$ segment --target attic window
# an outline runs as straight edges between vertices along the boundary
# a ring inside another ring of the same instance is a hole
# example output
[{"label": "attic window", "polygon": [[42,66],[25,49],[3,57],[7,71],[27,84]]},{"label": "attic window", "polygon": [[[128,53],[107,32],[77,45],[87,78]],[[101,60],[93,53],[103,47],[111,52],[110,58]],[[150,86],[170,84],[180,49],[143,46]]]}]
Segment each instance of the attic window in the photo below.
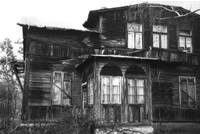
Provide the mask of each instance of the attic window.
[{"label": "attic window", "polygon": [[179,49],[185,52],[187,52],[191,53],[192,51],[192,31],[190,30],[186,30],[180,29],[179,32]]},{"label": "attic window", "polygon": [[168,29],[167,31],[167,26],[153,25],[153,47],[158,48],[167,49],[168,45],[166,44],[168,44],[167,39],[167,35]]},{"label": "attic window", "polygon": [[130,23],[127,24],[128,36],[128,48],[137,49],[142,49],[142,33],[143,27],[142,29],[142,24]]}]

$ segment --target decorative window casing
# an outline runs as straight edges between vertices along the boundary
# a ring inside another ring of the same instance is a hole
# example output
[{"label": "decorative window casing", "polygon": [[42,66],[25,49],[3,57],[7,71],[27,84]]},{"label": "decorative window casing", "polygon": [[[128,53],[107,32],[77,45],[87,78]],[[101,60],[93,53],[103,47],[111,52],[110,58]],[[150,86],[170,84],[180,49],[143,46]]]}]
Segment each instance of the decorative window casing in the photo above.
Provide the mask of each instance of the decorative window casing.
[{"label": "decorative window casing", "polygon": [[54,71],[56,72],[53,72],[52,93],[52,105],[71,105],[71,77],[70,73],[62,72],[58,71]]},{"label": "decorative window casing", "polygon": [[179,76],[179,92],[180,104],[181,108],[196,108],[197,104],[196,99],[196,81],[195,77]]},{"label": "decorative window casing", "polygon": [[135,49],[142,49],[143,39],[142,40],[142,35],[143,29],[142,24],[130,23],[127,24],[128,36],[128,48]]},{"label": "decorative window casing", "polygon": [[139,122],[143,121],[145,117],[144,118],[145,112],[145,79],[131,78],[127,78],[128,97],[128,101],[129,107],[128,106],[129,110],[128,108],[129,115],[128,113],[129,117],[129,122]]},{"label": "decorative window casing", "polygon": [[192,31],[191,30],[187,30],[179,29],[179,49],[185,52],[192,53]]},{"label": "decorative window casing", "polygon": [[102,93],[102,98],[101,100],[102,104],[121,104],[121,77],[119,76],[101,76],[101,81],[102,89],[101,87]]},{"label": "decorative window casing", "polygon": [[94,79],[92,78],[91,77],[88,81],[88,86],[87,84],[88,88],[88,98],[87,101],[88,99],[88,104],[91,105],[93,105],[94,101]]},{"label": "decorative window casing", "polygon": [[158,48],[167,49],[168,47],[168,35],[167,37],[168,31],[167,26],[153,25],[153,46],[154,48]]}]

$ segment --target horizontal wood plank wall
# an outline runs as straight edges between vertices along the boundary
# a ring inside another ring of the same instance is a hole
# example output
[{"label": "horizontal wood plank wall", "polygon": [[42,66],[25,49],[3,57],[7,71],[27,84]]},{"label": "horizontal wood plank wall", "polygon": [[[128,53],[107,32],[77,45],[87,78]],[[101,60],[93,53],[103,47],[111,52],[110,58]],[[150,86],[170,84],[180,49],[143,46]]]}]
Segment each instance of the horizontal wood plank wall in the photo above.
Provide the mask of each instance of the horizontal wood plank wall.
[{"label": "horizontal wood plank wall", "polygon": [[[172,65],[168,64],[166,65],[161,63],[157,63],[157,65],[155,64],[151,66],[152,84],[152,94],[153,114],[153,121],[200,121],[200,113],[199,115],[200,108],[200,104],[199,106],[200,101],[199,96],[200,98],[200,86],[198,82],[200,82],[200,70],[198,66],[186,66],[174,64]],[[187,76],[196,77],[196,88],[197,102],[198,104],[197,109],[186,109],[180,108],[179,95],[179,76]]]},{"label": "horizontal wood plank wall", "polygon": [[123,20],[123,13],[122,11],[119,11],[115,12],[109,12],[103,15],[102,16],[102,23],[100,28],[101,30],[101,34],[102,44],[100,44],[104,47],[117,48],[125,48],[125,44],[126,28],[126,22],[127,21]]},{"label": "horizontal wood plank wall", "polygon": [[28,82],[29,88],[29,97],[28,95],[29,101],[29,105],[44,106],[50,106],[51,104],[51,76],[51,72],[37,71],[39,72],[30,72],[29,83]]}]

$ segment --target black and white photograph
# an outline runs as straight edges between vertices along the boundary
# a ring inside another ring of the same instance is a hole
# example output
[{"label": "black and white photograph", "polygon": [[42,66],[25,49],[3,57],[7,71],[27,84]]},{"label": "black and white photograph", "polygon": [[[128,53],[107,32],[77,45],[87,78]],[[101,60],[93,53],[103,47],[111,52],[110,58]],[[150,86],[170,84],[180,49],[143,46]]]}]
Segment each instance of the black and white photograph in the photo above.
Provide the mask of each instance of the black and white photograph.
[{"label": "black and white photograph", "polygon": [[153,1],[134,0],[16,0],[0,1],[0,96],[0,134],[200,134],[200,1],[174,1],[170,0],[166,1],[157,0]]}]

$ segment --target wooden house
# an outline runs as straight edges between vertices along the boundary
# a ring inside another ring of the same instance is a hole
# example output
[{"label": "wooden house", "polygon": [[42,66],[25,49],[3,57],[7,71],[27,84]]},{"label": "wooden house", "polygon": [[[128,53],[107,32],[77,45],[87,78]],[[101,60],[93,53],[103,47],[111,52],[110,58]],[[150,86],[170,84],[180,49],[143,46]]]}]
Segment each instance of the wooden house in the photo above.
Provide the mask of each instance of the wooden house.
[{"label": "wooden house", "polygon": [[108,127],[117,126],[121,128],[135,129],[147,133],[151,133],[158,130],[164,130],[174,132],[182,132],[193,131],[193,133],[200,131],[200,36],[200,16],[181,7],[156,4],[150,4],[144,3],[136,5],[90,11],[87,19],[83,25],[88,31],[83,31],[72,29],[63,29],[48,27],[41,27],[19,24],[23,27],[24,47],[25,73],[25,82],[23,102],[24,119],[40,118],[49,119],[54,117],[60,107],[67,106],[78,106],[87,107],[95,112],[99,126],[104,126]]}]

